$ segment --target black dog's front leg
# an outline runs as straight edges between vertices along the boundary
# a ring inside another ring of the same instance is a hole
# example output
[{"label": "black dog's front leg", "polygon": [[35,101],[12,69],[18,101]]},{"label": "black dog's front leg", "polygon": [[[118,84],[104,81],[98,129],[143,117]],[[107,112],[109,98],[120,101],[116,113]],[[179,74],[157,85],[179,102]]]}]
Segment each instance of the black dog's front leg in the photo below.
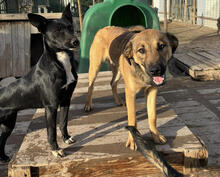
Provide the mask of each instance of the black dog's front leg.
[{"label": "black dog's front leg", "polygon": [[8,138],[11,134],[15,126],[17,116],[17,112],[13,113],[11,115],[7,115],[7,117],[5,121],[0,124],[0,127],[2,131],[0,138],[0,161],[3,162],[7,162],[11,159],[5,154],[5,148],[6,142]]},{"label": "black dog's front leg", "polygon": [[47,131],[48,141],[50,145],[52,150],[52,154],[57,157],[61,157],[65,156],[63,151],[61,150],[63,149],[59,149],[59,147],[57,143],[56,125],[57,113],[57,108],[51,107],[45,107],[45,111],[46,121]]},{"label": "black dog's front leg", "polygon": [[59,124],[60,130],[62,134],[63,141],[68,144],[71,144],[75,142],[75,141],[68,133],[67,127],[68,123],[68,116],[70,104],[72,93],[75,88],[76,84],[76,82],[72,84],[67,91],[66,97],[65,98],[61,104],[60,105],[61,110],[60,111],[60,115]]},{"label": "black dog's front leg", "polygon": [[47,133],[48,141],[50,145],[52,150],[58,150],[59,148],[57,143],[56,134],[56,126],[57,112],[57,108],[50,107],[46,107],[45,110],[46,121]]},{"label": "black dog's front leg", "polygon": [[64,141],[68,139],[69,138],[71,137],[69,136],[67,128],[68,120],[69,105],[62,105],[61,103],[60,108],[61,108],[60,111],[59,126],[60,130],[62,134],[62,137]]}]

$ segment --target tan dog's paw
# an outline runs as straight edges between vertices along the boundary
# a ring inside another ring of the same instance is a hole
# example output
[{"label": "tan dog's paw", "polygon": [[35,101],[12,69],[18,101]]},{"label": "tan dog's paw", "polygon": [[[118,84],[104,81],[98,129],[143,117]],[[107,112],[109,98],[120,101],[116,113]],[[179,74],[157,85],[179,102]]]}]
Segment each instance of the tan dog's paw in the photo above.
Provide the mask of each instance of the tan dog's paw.
[{"label": "tan dog's paw", "polygon": [[86,103],[84,107],[84,111],[86,112],[90,112],[92,110],[92,106],[91,105]]},{"label": "tan dog's paw", "polygon": [[132,150],[136,150],[135,151],[137,150],[137,146],[133,139],[134,138],[131,138],[129,137],[126,143],[126,147],[128,147]]},{"label": "tan dog's paw", "polygon": [[63,150],[61,149],[57,150],[53,150],[52,153],[56,158],[61,157],[65,157],[65,154]]},{"label": "tan dog's paw", "polygon": [[165,144],[167,141],[165,137],[161,134],[159,132],[155,133],[151,132],[151,137],[152,135],[153,141],[157,144]]}]

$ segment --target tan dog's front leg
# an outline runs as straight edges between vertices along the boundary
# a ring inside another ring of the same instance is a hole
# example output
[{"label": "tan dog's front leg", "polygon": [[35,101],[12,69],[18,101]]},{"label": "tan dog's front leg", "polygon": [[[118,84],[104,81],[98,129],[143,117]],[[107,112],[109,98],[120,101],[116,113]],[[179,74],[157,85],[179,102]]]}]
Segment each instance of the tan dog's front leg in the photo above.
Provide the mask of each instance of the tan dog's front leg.
[{"label": "tan dog's front leg", "polygon": [[146,93],[146,98],[148,117],[149,128],[153,139],[155,143],[163,144],[166,143],[166,138],[162,135],[161,135],[157,129],[156,124],[157,117],[156,114],[156,105],[157,93],[157,89],[156,87],[152,87],[148,89]]},{"label": "tan dog's front leg", "polygon": [[[128,118],[128,125],[131,126],[135,126],[135,128],[137,124],[136,121],[136,111],[135,107],[136,107],[135,105],[136,93],[130,89],[128,88],[125,89],[126,98],[126,102]],[[128,147],[132,150],[136,150],[137,148],[137,147],[130,132],[129,131],[129,135],[126,145],[126,147]]]}]

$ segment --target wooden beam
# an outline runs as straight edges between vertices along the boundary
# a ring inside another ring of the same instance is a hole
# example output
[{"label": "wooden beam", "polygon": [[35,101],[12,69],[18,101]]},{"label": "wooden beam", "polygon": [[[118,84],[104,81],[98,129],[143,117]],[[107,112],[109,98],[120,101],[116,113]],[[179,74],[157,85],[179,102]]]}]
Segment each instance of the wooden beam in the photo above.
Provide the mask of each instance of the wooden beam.
[{"label": "wooden beam", "polygon": [[[19,21],[28,20],[27,14],[0,14],[0,21]],[[56,19],[61,18],[62,13],[39,13],[39,15],[41,15],[48,19]]]},{"label": "wooden beam", "polygon": [[169,19],[172,18],[173,12],[173,0],[169,0]]},{"label": "wooden beam", "polygon": [[193,24],[196,24],[196,19],[197,11],[196,4],[196,0],[193,0],[193,9],[192,20]]},{"label": "wooden beam", "polygon": [[184,22],[188,21],[187,20],[187,12],[188,0],[185,0],[184,7]]},{"label": "wooden beam", "polygon": [[167,32],[168,31],[167,20],[167,0],[164,0],[164,31]]},{"label": "wooden beam", "polygon": [[206,17],[202,16],[196,16],[196,18],[200,18],[205,20],[216,21],[217,23],[217,19],[215,18]]},{"label": "wooden beam", "polygon": [[82,18],[81,7],[80,0],[77,0],[78,6],[79,17],[80,25],[80,31],[82,31]]}]

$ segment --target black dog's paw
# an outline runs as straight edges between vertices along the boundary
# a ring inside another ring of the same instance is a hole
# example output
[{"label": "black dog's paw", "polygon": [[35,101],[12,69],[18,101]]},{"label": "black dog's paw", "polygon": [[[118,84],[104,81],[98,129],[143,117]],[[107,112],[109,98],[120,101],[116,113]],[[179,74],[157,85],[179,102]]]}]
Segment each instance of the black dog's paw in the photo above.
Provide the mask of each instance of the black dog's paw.
[{"label": "black dog's paw", "polygon": [[69,144],[73,144],[75,141],[73,137],[74,136],[71,136],[66,139],[64,139],[64,143]]},{"label": "black dog's paw", "polygon": [[65,154],[63,150],[61,149],[57,150],[52,150],[52,154],[57,158],[59,158],[62,157],[60,158],[65,157]]},{"label": "black dog's paw", "polygon": [[4,155],[0,155],[0,162],[5,163],[9,162],[10,160],[10,158],[8,156]]}]

